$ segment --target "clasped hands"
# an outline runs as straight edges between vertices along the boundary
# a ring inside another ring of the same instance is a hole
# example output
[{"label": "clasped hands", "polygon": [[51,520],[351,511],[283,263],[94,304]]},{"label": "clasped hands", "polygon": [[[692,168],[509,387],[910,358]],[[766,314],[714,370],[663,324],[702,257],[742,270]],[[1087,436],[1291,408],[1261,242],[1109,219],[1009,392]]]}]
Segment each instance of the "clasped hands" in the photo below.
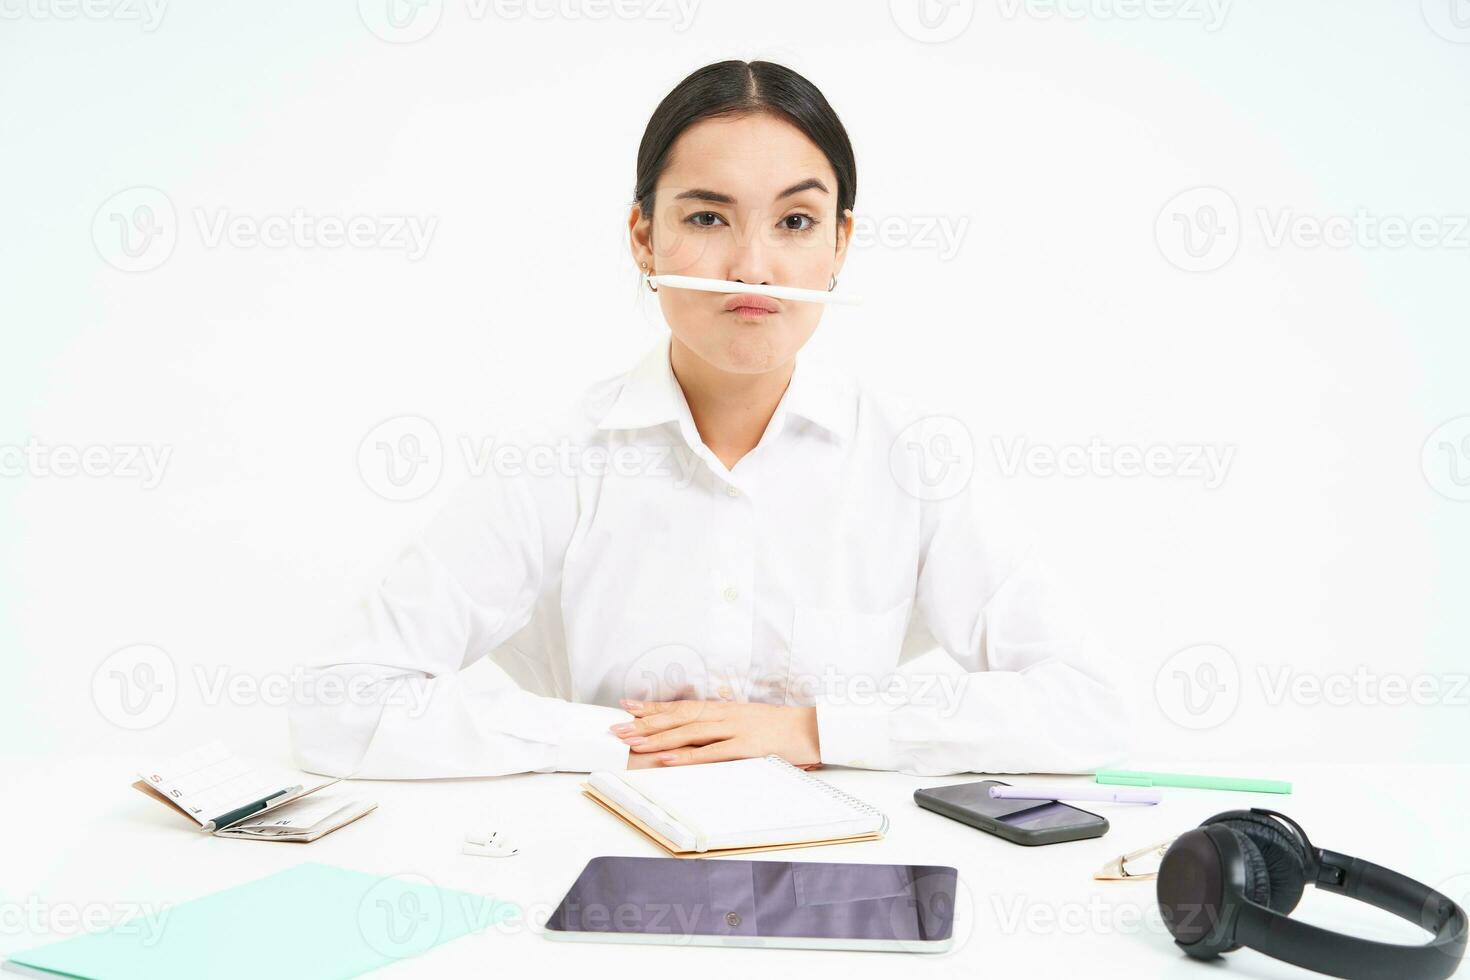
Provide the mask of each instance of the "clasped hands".
[{"label": "clasped hands", "polygon": [[821,765],[815,708],[744,702],[687,700],[673,701],[636,701],[624,699],[619,704],[636,718],[631,722],[610,726],[610,731],[630,747],[627,769],[637,769],[725,761],[775,754],[806,770]]}]

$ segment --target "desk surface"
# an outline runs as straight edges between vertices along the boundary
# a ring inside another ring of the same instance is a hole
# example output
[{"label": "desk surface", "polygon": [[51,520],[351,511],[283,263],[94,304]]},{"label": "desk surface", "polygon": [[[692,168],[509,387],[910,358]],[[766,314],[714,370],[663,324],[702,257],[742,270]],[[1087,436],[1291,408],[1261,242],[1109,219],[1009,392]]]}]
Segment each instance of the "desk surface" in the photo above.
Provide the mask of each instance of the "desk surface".
[{"label": "desk surface", "polygon": [[[385,875],[409,875],[516,904],[526,913],[385,968],[386,976],[528,975],[498,971],[554,967],[563,974],[646,975],[650,965],[699,977],[747,976],[753,970],[802,971],[806,976],[893,977],[895,969],[937,976],[1002,976],[1007,967],[1091,977],[1220,977],[1179,954],[1162,927],[1150,882],[1100,882],[1090,876],[1110,858],[1180,832],[1221,810],[1254,805],[1280,809],[1301,822],[1318,845],[1363,857],[1445,889],[1463,903],[1470,894],[1470,842],[1463,831],[1470,800],[1470,765],[1377,767],[1337,765],[1203,767],[1206,771],[1289,778],[1296,784],[1290,797],[1171,789],[1159,806],[1083,805],[1108,816],[1113,827],[1103,838],[1034,848],[1021,848],[914,806],[913,790],[983,777],[922,777],[828,768],[817,775],[886,811],[892,828],[882,841],[773,852],[769,859],[946,864],[959,868],[961,891],[953,950],[925,955],[558,943],[541,936],[541,925],[588,859],[598,854],[659,855],[655,846],[580,795],[581,774],[559,773],[427,782],[356,781],[331,790],[379,802],[379,808],[360,821],[306,846],[199,836],[184,820],[130,788],[129,759],[103,756],[62,759],[7,757],[8,803],[0,812],[5,854],[0,886],[0,954],[77,934],[83,922],[117,922],[138,909],[167,910],[167,906],[309,860]],[[1419,942],[1423,932],[1359,903],[1309,890],[1296,914],[1320,925],[1391,941]],[[472,813],[493,804],[522,850],[514,859],[476,858],[458,851]],[[1309,975],[1244,949],[1227,957],[1231,977],[1301,977]],[[1376,786],[1414,785],[1412,800],[1378,794]]]}]

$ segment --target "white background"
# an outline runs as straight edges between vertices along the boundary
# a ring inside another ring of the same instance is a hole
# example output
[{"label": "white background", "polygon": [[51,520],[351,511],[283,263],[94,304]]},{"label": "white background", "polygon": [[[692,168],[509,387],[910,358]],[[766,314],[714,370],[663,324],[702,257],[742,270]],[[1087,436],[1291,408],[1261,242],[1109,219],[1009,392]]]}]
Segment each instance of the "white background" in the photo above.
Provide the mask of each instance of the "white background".
[{"label": "white background", "polygon": [[[246,3],[0,0],[0,463],[0,735],[10,752],[152,754],[222,736],[238,750],[283,755],[287,741],[277,685],[469,471],[462,448],[566,402],[591,381],[625,370],[665,329],[628,256],[625,227],[639,137],[658,100],[692,69],[725,58],[778,60],[817,83],[841,117],[857,150],[859,239],[840,281],[867,303],[828,311],[809,353],[949,411],[968,426],[975,475],[1012,493],[1132,674],[1147,761],[1257,762],[1250,774],[1292,777],[1292,761],[1465,761],[1470,712],[1470,441],[1466,286],[1470,281],[1470,7],[1463,2],[1099,0],[932,3],[922,21],[914,3],[513,4],[431,0],[388,21],[388,0]],[[442,476],[414,500],[385,500],[383,464],[358,448],[382,421],[421,416],[439,437]],[[356,217],[383,231],[404,215],[431,231],[419,256],[388,240],[333,248],[301,233],[273,246],[213,238],[216,220],[270,228],[296,214],[307,224]],[[1103,451],[1164,446],[1179,463],[1198,450],[1230,454],[1226,471],[1120,476],[1096,462],[1071,475],[1048,471],[1034,452],[1075,453],[1096,441]],[[99,447],[109,475],[60,475],[18,452]],[[148,204],[162,233],[130,259],[117,220],[145,219]],[[158,485],[122,464],[143,449],[169,453]],[[1420,243],[1396,244],[1384,221],[1419,227]],[[162,689],[135,713],[135,680]]]}]

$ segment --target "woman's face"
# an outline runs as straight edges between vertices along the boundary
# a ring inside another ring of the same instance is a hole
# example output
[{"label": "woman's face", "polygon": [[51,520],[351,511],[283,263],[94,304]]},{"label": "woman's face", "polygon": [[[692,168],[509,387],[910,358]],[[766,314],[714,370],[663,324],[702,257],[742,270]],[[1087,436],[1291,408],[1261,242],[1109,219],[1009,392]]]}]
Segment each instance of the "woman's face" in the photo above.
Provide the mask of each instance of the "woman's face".
[{"label": "woman's face", "polygon": [[[837,177],[821,150],[792,123],[765,113],[703,120],[689,127],[674,143],[666,168],[656,185],[654,215],[645,217],[636,206],[630,221],[634,259],[655,274],[676,274],[755,284],[794,286],[823,291],[842,266],[852,224],[851,211],[839,218],[836,207]],[[770,311],[741,307],[737,295],[670,288],[659,289],[660,308],[676,339],[714,368],[739,374],[770,371],[791,360],[815,330],[823,309],[822,304],[760,298]]]}]

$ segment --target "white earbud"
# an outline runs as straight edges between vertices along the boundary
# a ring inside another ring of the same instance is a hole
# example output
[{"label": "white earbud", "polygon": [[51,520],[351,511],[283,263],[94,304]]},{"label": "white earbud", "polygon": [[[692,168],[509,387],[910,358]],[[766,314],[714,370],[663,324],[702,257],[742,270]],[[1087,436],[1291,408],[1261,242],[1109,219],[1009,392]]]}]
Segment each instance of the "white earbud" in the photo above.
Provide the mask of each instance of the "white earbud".
[{"label": "white earbud", "polygon": [[473,856],[490,857],[506,857],[513,856],[519,852],[519,848],[507,842],[496,839],[485,843],[471,841],[467,839],[461,846],[462,853]]},{"label": "white earbud", "polygon": [[489,808],[481,817],[476,824],[465,836],[461,849],[463,853],[475,856],[492,857],[509,857],[518,853],[520,849],[502,834],[499,828],[500,822],[498,812],[493,808]]}]

